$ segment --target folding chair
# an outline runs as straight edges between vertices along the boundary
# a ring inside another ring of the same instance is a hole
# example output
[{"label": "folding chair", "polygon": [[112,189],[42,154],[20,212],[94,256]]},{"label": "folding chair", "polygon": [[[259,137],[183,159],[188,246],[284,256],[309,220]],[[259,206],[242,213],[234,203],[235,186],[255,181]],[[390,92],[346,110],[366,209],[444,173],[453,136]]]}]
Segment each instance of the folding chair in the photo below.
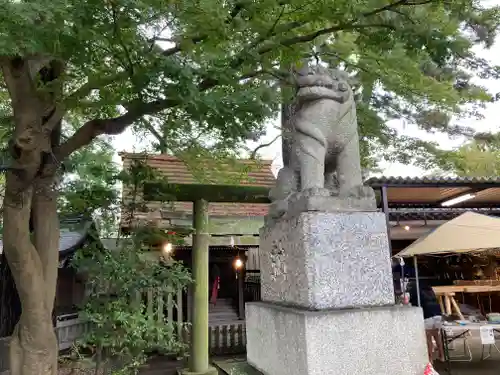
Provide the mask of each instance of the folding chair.
[{"label": "folding chair", "polygon": [[[447,346],[448,351],[449,360],[453,362],[471,362],[473,358],[472,357],[472,352],[468,341],[468,337],[471,331],[467,329],[460,333],[455,335],[452,329],[448,328],[444,328]],[[463,340],[463,354],[453,355],[453,356],[449,354],[451,351],[455,352],[456,348],[455,344],[457,340]]]},{"label": "folding chair", "polygon": [[[480,334],[482,350],[481,355],[481,360],[485,360],[491,357],[493,347],[499,354],[500,351],[496,344],[496,338],[495,333],[499,332],[492,327],[487,325],[480,327]],[[485,357],[485,349],[486,345],[488,348],[488,353]]]}]

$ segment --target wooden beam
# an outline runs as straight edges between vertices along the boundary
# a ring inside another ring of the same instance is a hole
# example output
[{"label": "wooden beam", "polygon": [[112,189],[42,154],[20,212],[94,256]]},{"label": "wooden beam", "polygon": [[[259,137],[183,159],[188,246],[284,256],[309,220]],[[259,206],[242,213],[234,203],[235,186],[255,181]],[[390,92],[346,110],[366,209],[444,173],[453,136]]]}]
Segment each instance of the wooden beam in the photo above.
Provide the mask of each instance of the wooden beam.
[{"label": "wooden beam", "polygon": [[[391,235],[390,231],[391,225],[390,227],[389,209],[388,202],[387,189],[386,185],[381,188],[381,200],[382,210],[385,216],[386,222],[386,227],[388,239],[389,247],[389,255],[391,259],[392,257],[392,250]],[[400,276],[404,279],[404,275]]]},{"label": "wooden beam", "polygon": [[222,185],[186,184],[171,184],[164,182],[156,182],[152,183],[146,183],[144,187],[144,196],[145,200],[156,201],[182,201],[186,202],[195,201],[202,199],[211,202],[242,203],[271,203],[268,197],[270,188],[257,186]]}]

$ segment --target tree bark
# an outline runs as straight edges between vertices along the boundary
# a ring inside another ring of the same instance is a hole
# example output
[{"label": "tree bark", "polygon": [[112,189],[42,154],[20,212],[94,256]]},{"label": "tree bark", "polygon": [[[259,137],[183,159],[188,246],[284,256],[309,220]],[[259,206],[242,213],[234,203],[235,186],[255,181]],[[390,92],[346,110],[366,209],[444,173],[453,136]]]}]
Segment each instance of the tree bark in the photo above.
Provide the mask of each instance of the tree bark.
[{"label": "tree bark", "polygon": [[281,107],[281,118],[282,140],[282,155],[283,163],[284,167],[290,167],[290,156],[292,148],[292,141],[293,125],[290,121],[293,115],[294,111],[294,105],[283,97],[283,101]]},{"label": "tree bark", "polygon": [[[56,177],[57,163],[54,159],[52,149],[58,145],[61,125],[56,91],[48,92],[47,87],[42,90],[36,85],[49,83],[60,75],[60,64],[44,61],[31,61],[27,59],[13,58],[0,60],[2,69],[12,102],[15,124],[15,132],[10,146],[13,159],[12,168],[7,172],[3,215],[4,225],[3,249],[12,273],[22,307],[22,313],[12,335],[10,351],[10,365],[11,375],[55,375],[57,371],[57,342],[52,318],[56,289],[59,246],[59,224],[56,201],[57,195],[54,185]],[[32,218],[33,233],[30,232],[30,218]]]},{"label": "tree bark", "polygon": [[[30,240],[29,225],[33,188],[29,188],[13,197],[9,192],[9,180],[15,179],[8,176],[4,208],[4,251],[10,266],[18,292],[22,307],[22,314],[12,336],[10,352],[10,363],[11,375],[44,375],[55,374],[57,370],[57,342],[52,322],[52,314],[53,304],[48,303],[48,295],[56,292],[47,290],[44,274],[51,268],[43,264],[40,256]],[[59,250],[46,248],[49,251]]]},{"label": "tree bark", "polygon": [[0,255],[0,338],[11,336],[17,323],[18,323],[21,313],[21,306],[18,294],[15,285],[11,270],[4,254]]},{"label": "tree bark", "polygon": [[[289,82],[283,81],[281,83],[282,100],[281,111],[282,146],[282,158],[284,167],[290,167],[290,158],[291,156],[293,139],[292,139],[294,130],[292,120],[296,109],[295,106],[295,93],[291,96],[285,94],[290,90],[294,90],[296,88],[291,88]],[[308,65],[308,61],[305,57],[297,66],[288,67],[288,71],[293,77],[295,74],[295,70],[303,65]]]}]

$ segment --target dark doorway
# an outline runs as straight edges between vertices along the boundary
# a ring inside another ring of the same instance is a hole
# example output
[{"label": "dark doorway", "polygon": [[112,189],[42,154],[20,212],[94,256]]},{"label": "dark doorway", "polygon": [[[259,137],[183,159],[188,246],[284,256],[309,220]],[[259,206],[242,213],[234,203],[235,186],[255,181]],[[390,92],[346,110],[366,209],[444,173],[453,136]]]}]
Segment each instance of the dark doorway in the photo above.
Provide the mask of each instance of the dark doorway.
[{"label": "dark doorway", "polygon": [[236,298],[236,276],[235,271],[230,261],[219,261],[211,264],[211,268],[215,266],[219,269],[220,287],[218,293],[218,298]]}]

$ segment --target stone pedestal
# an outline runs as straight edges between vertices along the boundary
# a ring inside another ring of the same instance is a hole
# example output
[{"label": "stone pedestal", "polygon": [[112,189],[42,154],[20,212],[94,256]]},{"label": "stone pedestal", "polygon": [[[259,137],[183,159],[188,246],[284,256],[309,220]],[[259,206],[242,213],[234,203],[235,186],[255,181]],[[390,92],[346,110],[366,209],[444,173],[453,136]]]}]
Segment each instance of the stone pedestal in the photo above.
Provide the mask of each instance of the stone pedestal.
[{"label": "stone pedestal", "polygon": [[377,212],[303,212],[291,217],[285,217],[262,228],[260,245],[262,302],[246,304],[247,362],[265,375],[422,375],[428,361],[422,311],[416,308],[394,306],[394,295],[385,216]]},{"label": "stone pedestal", "polygon": [[394,294],[385,216],[377,212],[340,212],[336,213],[304,212],[293,218],[278,221],[271,227],[265,227],[261,230],[260,241],[262,300],[304,307],[310,309],[343,308],[390,305],[394,304]]},{"label": "stone pedestal", "polygon": [[424,327],[421,309],[410,307],[385,307],[329,311],[310,311],[290,308],[264,302],[247,304],[246,310],[247,338],[247,362],[265,375],[273,375],[422,375],[428,361]]}]

